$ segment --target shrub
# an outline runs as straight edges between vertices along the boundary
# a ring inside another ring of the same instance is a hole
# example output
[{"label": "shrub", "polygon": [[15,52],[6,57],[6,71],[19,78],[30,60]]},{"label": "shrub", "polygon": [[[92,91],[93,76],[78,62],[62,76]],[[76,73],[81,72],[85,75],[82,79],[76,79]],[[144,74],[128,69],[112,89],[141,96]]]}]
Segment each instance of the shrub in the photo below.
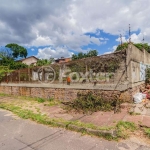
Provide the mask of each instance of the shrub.
[{"label": "shrub", "polygon": [[116,110],[116,109],[120,104],[120,100],[117,99],[117,97],[114,97],[114,99],[109,101],[107,100],[106,100],[100,96],[96,95],[92,92],[83,93],[81,92],[80,94],[80,91],[77,95],[78,98],[73,101],[74,102],[69,102],[65,103],[69,108],[74,109],[78,111],[83,111],[83,113],[91,112],[102,111],[107,111]]}]

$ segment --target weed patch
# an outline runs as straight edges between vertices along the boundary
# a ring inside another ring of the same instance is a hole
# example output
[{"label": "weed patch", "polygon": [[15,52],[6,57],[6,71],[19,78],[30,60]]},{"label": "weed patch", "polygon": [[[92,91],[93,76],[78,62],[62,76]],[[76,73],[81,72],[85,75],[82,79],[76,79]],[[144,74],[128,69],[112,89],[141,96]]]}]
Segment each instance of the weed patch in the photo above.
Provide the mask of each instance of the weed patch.
[{"label": "weed patch", "polygon": [[130,112],[128,113],[131,115],[142,115],[140,113]]},{"label": "weed patch", "polygon": [[119,121],[116,126],[117,136],[117,137],[125,139],[129,136],[130,133],[135,131],[136,129],[137,131],[137,127],[134,123],[125,121],[126,122],[122,121]]},{"label": "weed patch", "polygon": [[41,98],[39,98],[39,97],[34,100],[39,101],[37,102],[41,103],[45,102],[45,99]]},{"label": "weed patch", "polygon": [[44,106],[54,106],[60,104],[60,101],[56,100],[53,99],[55,98],[50,98],[46,99],[38,97],[34,97],[22,96],[15,96],[7,94],[1,93],[0,92],[0,96],[3,97],[11,97],[23,100],[32,101],[32,102],[37,101],[39,103],[45,103]]},{"label": "weed patch", "polygon": [[86,93],[78,93],[78,98],[76,99],[72,102],[61,102],[66,105],[66,109],[73,109],[77,111],[82,111],[84,113],[90,112],[103,111],[111,111],[113,110],[117,112],[118,111],[120,111],[120,104],[121,104],[120,100],[116,97],[114,97],[114,99],[109,101],[102,98],[101,96],[96,95],[95,96],[93,92],[87,92],[89,93],[84,94]]},{"label": "weed patch", "polygon": [[150,128],[144,128],[144,132],[147,137],[150,138]]},{"label": "weed patch", "polygon": [[7,97],[11,95],[3,93],[0,93],[0,96],[3,97],[7,96]]}]

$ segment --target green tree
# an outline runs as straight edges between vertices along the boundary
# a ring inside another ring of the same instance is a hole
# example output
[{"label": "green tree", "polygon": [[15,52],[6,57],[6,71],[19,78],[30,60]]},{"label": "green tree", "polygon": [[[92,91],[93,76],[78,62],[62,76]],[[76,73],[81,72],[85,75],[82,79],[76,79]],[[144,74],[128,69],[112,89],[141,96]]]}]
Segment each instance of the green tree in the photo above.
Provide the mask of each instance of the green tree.
[{"label": "green tree", "polygon": [[[132,43],[134,46],[141,50],[144,49],[148,52],[150,53],[150,45],[149,47],[148,43]],[[122,45],[118,45],[118,48],[117,46],[116,51],[119,51],[127,48],[128,47],[128,43],[123,43]]]},{"label": "green tree", "polygon": [[127,48],[128,47],[128,43],[123,43],[122,45],[118,45],[118,48],[117,46],[116,51],[119,51]]},{"label": "green tree", "polygon": [[13,57],[11,53],[11,50],[9,49],[0,49],[0,66],[7,67],[9,67],[7,68],[11,70],[14,69],[12,70],[26,68],[29,67],[27,65],[20,62],[16,62]]},{"label": "green tree", "polygon": [[6,73],[7,74],[13,71],[14,70],[10,70],[7,66],[0,66],[0,83],[1,81],[2,80],[5,75],[6,77]]},{"label": "green tree", "polygon": [[78,59],[78,56],[75,54],[72,55],[72,60],[74,60]]},{"label": "green tree", "polygon": [[98,54],[97,50],[90,50],[87,54],[88,58],[89,57],[97,56]]},{"label": "green tree", "polygon": [[78,59],[80,59],[84,58],[84,54],[81,52],[79,53],[78,54]]},{"label": "green tree", "polygon": [[51,64],[54,60],[54,58],[49,58],[51,59],[39,59],[36,64],[38,66],[48,65]]},{"label": "green tree", "polygon": [[0,51],[0,63],[1,75],[2,73],[1,78],[3,74],[4,76],[4,72],[8,72],[10,70],[14,70],[19,69],[26,68],[29,66],[20,62],[18,62],[14,60],[13,52],[10,48],[4,47],[6,48],[1,48]]},{"label": "green tree", "polygon": [[19,57],[23,57],[26,58],[28,53],[27,52],[26,48],[23,47],[19,45],[14,43],[9,43],[11,44],[6,44],[8,45],[4,46],[11,49],[13,58],[15,58],[15,59]]},{"label": "green tree", "polygon": [[13,59],[12,52],[9,48],[1,48],[0,51],[0,59],[6,58],[9,59]]},{"label": "green tree", "polygon": [[84,58],[89,57],[97,56],[98,54],[97,50],[90,50],[90,51],[86,53],[80,52],[77,54],[73,54],[72,56],[72,60],[80,59]]},{"label": "green tree", "polygon": [[141,50],[144,49],[149,52],[150,52],[150,45],[149,47],[148,43],[134,43],[134,44],[137,48]]},{"label": "green tree", "polygon": [[5,57],[2,59],[0,59],[0,66],[8,67],[8,69],[13,70],[19,69],[26,68],[29,66],[23,63],[14,61],[14,60],[9,58],[9,59]]}]

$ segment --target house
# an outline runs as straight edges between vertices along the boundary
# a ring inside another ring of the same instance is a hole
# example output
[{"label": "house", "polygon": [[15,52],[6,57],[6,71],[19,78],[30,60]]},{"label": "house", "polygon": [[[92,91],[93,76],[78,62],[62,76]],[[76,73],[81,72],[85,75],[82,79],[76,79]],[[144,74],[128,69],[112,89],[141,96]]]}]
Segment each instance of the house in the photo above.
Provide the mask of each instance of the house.
[{"label": "house", "polygon": [[36,65],[36,64],[39,59],[34,56],[31,56],[17,61],[17,62],[21,62],[28,65]]},{"label": "house", "polygon": [[56,59],[55,62],[56,63],[65,63],[71,61],[71,58],[67,58],[61,57],[60,59]]}]

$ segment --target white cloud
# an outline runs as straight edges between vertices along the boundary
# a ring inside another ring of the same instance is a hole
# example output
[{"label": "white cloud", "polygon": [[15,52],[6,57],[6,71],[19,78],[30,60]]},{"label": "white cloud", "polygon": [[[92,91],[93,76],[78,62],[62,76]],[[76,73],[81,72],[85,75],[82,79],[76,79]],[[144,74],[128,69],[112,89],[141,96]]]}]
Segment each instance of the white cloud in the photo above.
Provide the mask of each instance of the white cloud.
[{"label": "white cloud", "polygon": [[53,43],[51,39],[49,38],[51,37],[45,36],[37,36],[37,38],[36,39],[32,41],[32,45],[35,46],[41,46],[52,45]]},{"label": "white cloud", "polygon": [[[129,41],[129,39],[128,39],[124,36],[122,36],[122,42],[124,43]],[[117,42],[121,43],[121,40],[119,36],[116,40]]]},{"label": "white cloud", "polygon": [[114,53],[115,49],[116,51],[117,46],[116,45],[112,47],[114,48],[112,48]]},{"label": "white cloud", "polygon": [[[144,35],[145,37],[144,32],[142,35],[141,31],[139,34],[134,33],[130,35],[132,36],[130,36],[131,42],[137,43],[141,43],[143,40]],[[124,35],[122,38],[122,42],[125,43],[125,42],[129,42],[129,36],[127,39]],[[120,43],[121,43],[121,41],[120,37],[115,40]]]},{"label": "white cloud", "polygon": [[142,33],[136,34],[135,33],[131,35],[131,41],[133,41],[135,43],[141,43],[143,38],[143,37]]},{"label": "white cloud", "polygon": [[53,58],[67,57],[71,57],[73,53],[68,51],[66,47],[58,47],[54,49],[55,48],[49,47],[44,47],[46,48],[41,49],[43,48],[38,49],[38,53],[36,57],[37,57],[41,59],[48,59],[52,57]]},{"label": "white cloud", "polygon": [[35,49],[33,48],[31,48],[31,51],[35,51]]},{"label": "white cloud", "polygon": [[[86,46],[90,44],[94,44],[98,45],[106,43],[108,39],[101,37],[101,33],[98,29],[103,31],[112,35],[119,35],[120,33],[124,35],[122,39],[124,43],[126,40],[125,35],[127,35],[128,25],[130,22],[131,26],[131,31],[135,31],[139,30],[142,31],[138,34],[132,34],[131,37],[132,41],[138,42],[142,40],[142,35],[145,34],[145,42],[150,42],[150,15],[148,15],[150,11],[150,0],[116,0],[114,3],[114,0],[64,0],[66,1],[58,0],[55,1],[51,0],[36,0],[39,2],[30,2],[30,6],[26,1],[21,1],[15,0],[10,2],[9,0],[1,0],[0,11],[0,44],[4,45],[11,42],[15,42],[22,45],[39,46],[52,45],[56,51],[61,47],[65,45],[66,47],[66,51],[70,49],[76,51],[82,51],[81,47]],[[84,34],[91,32],[96,34],[100,38],[91,37]]]},{"label": "white cloud", "polygon": [[82,27],[82,30],[87,31],[94,31],[98,28],[103,30],[108,33],[114,34],[118,34],[121,32],[126,33],[124,32],[128,30],[128,26],[129,22],[131,25],[131,29],[135,31],[136,30],[140,28],[145,28],[145,26],[149,27],[148,23],[146,26],[145,21],[149,23],[148,19],[150,19],[150,15],[147,15],[150,10],[150,1],[148,0],[142,1],[144,0],[138,0],[134,1],[128,0],[121,0],[123,1],[117,0],[116,0],[115,4],[113,0],[105,0],[107,1],[99,0],[100,1],[94,0],[82,0],[82,4],[80,0],[78,1],[76,1],[73,8],[74,8],[73,15],[72,15],[75,19],[77,23],[78,26]]},{"label": "white cloud", "polygon": [[106,52],[103,54],[108,54],[112,53],[116,50],[117,46],[116,44],[115,46],[112,46],[114,47],[107,49],[110,50]]},{"label": "white cloud", "polygon": [[104,54],[110,54],[114,52],[111,51],[107,51],[109,52],[105,52]]}]

